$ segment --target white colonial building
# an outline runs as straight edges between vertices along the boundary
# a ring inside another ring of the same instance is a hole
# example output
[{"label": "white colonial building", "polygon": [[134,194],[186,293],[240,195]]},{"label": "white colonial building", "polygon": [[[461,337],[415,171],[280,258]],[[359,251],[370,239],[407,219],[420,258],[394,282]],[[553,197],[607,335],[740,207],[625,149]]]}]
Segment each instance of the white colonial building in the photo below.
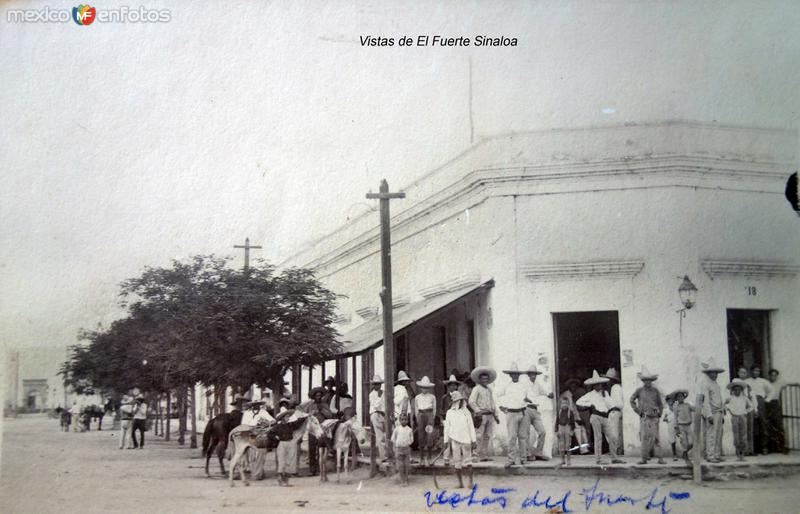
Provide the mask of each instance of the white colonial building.
[{"label": "white colonial building", "polygon": [[[797,167],[798,134],[794,131],[677,121],[511,134],[483,140],[435,170],[419,170],[417,182],[391,185],[407,193],[405,199],[392,202],[392,241],[396,362],[416,379],[424,375],[441,382],[454,367],[463,371],[480,364],[502,369],[515,360],[524,369],[535,362],[545,373],[539,378],[558,393],[570,377],[586,379],[594,368],[601,372],[612,366],[620,370],[626,399],[639,384],[635,374],[643,364],[661,376],[656,384],[665,393],[678,386],[693,387],[702,360],[712,357],[729,371],[719,379],[727,383],[736,365],[757,365],[780,368],[787,377],[797,376],[800,369],[797,335],[800,331],[800,220],[783,197],[786,179]],[[366,378],[375,373],[384,374],[379,292],[381,285],[378,213],[368,211],[282,264],[311,267],[326,286],[342,296],[339,327],[345,347],[339,362],[293,374],[293,386],[303,394],[334,373],[350,384],[363,416]],[[625,452],[638,451],[638,420],[627,404],[623,413]],[[697,288],[696,305],[685,311],[677,291],[685,275]]]}]

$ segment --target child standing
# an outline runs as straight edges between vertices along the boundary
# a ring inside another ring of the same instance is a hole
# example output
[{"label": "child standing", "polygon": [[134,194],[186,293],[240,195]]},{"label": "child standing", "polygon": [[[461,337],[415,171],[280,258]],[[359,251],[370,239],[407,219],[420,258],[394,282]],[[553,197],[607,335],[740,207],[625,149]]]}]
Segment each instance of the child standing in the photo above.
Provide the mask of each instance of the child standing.
[{"label": "child standing", "polygon": [[687,464],[691,465],[688,452],[693,448],[693,437],[692,428],[694,407],[684,400],[688,397],[688,390],[684,389],[679,389],[671,393],[672,398],[674,399],[673,410],[675,425],[675,432],[677,441],[680,445],[682,450],[682,457]]},{"label": "child standing", "polygon": [[575,428],[575,421],[577,418],[577,411],[575,407],[572,403],[569,396],[562,394],[560,398],[559,410],[556,418],[557,426],[556,428],[557,432],[559,451],[561,455],[562,465],[571,465],[570,447],[573,431]]},{"label": "child standing", "polygon": [[674,408],[675,400],[671,393],[664,398],[668,408],[665,411],[662,419],[666,426],[667,441],[669,442],[672,451],[673,461],[678,461],[678,458],[676,450],[676,437]]},{"label": "child standing", "polygon": [[731,423],[735,447],[738,461],[743,461],[747,448],[747,418],[749,413],[753,411],[753,406],[749,399],[743,393],[747,385],[743,380],[736,378],[727,386],[730,391],[732,396],[725,401],[725,408],[731,415]]},{"label": "child standing", "polygon": [[465,399],[459,391],[451,392],[452,405],[446,415],[444,426],[444,445],[448,445],[453,458],[453,463],[459,483],[459,488],[463,488],[462,468],[466,467],[469,480],[469,488],[473,487],[472,450],[477,440],[471,413],[465,406]]},{"label": "child standing", "polygon": [[409,419],[408,414],[402,413],[399,418],[400,424],[394,431],[391,438],[394,450],[396,461],[396,466],[399,472],[402,486],[409,486],[408,474],[410,455],[410,447],[413,440],[413,432],[409,424]]}]

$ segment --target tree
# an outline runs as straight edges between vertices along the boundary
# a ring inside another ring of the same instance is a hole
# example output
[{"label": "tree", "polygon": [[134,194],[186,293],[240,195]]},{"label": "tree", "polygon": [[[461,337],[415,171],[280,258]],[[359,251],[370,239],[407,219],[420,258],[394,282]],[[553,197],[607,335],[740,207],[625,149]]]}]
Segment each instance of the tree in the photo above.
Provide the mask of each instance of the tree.
[{"label": "tree", "polygon": [[243,390],[254,384],[271,388],[280,395],[286,370],[297,364],[313,365],[334,357],[339,346],[333,326],[335,295],[320,285],[309,270],[292,268],[276,274],[274,267],[260,260],[247,271],[230,268],[230,259],[211,256],[195,256],[188,262],[174,261],[169,268],[146,268],[140,276],[126,281],[121,286],[120,303],[127,311],[127,316],[114,322],[107,330],[84,331],[79,336],[89,344],[73,347],[71,357],[62,370],[68,383],[77,389],[91,387],[121,393],[135,386],[147,391],[166,392],[179,388],[184,391],[198,383],[217,386],[231,385]]}]

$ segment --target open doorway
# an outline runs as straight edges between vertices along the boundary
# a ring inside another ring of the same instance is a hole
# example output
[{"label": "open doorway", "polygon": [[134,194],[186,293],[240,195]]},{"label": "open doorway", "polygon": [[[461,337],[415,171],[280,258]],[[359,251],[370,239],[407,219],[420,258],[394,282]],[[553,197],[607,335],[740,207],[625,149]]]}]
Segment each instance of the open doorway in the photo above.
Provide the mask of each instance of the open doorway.
[{"label": "open doorway", "polygon": [[[557,395],[568,389],[568,381],[575,379],[579,383],[572,388],[576,399],[586,392],[582,382],[591,377],[594,370],[603,375],[611,366],[620,372],[620,351],[618,317],[618,311],[594,311],[582,312],[553,313],[555,344],[556,378],[555,383]],[[589,423],[589,410],[579,410],[589,437],[589,444],[593,449],[593,440]],[[607,442],[603,440],[603,452],[607,451]],[[624,441],[620,440],[620,452],[624,447]]]},{"label": "open doorway", "polygon": [[730,377],[735,377],[738,368],[743,366],[749,369],[753,366],[759,366],[762,370],[762,377],[770,367],[769,337],[770,339],[769,322],[770,310],[727,309],[727,324],[729,367]]},{"label": "open doorway", "polygon": [[553,313],[556,352],[556,368],[558,393],[564,391],[567,380],[571,378],[579,379],[581,383],[592,375],[592,371],[596,370],[603,375],[611,366],[620,371],[620,351],[618,317],[618,311],[593,311],[584,312]]}]

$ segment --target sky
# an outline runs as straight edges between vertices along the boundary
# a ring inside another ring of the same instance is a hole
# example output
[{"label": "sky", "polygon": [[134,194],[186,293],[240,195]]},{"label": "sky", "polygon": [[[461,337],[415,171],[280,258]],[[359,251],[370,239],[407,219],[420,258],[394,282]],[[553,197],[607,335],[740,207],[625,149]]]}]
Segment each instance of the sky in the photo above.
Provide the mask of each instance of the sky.
[{"label": "sky", "polygon": [[[53,2],[0,2],[0,342],[8,346],[74,345],[78,330],[108,323],[121,313],[116,305],[119,283],[149,266],[161,266],[193,254],[243,255],[231,247],[247,238],[264,247],[252,254],[276,263],[370,207],[364,195],[385,178],[397,190],[470,146],[471,121],[475,139],[510,132],[679,119],[797,129],[800,106],[800,11],[794,2],[597,1],[237,2],[106,2],[96,8],[139,7],[170,10],[168,23],[9,23],[8,9],[72,9],[75,3]],[[516,37],[515,48],[362,47],[359,36],[412,37],[422,35]]]}]

